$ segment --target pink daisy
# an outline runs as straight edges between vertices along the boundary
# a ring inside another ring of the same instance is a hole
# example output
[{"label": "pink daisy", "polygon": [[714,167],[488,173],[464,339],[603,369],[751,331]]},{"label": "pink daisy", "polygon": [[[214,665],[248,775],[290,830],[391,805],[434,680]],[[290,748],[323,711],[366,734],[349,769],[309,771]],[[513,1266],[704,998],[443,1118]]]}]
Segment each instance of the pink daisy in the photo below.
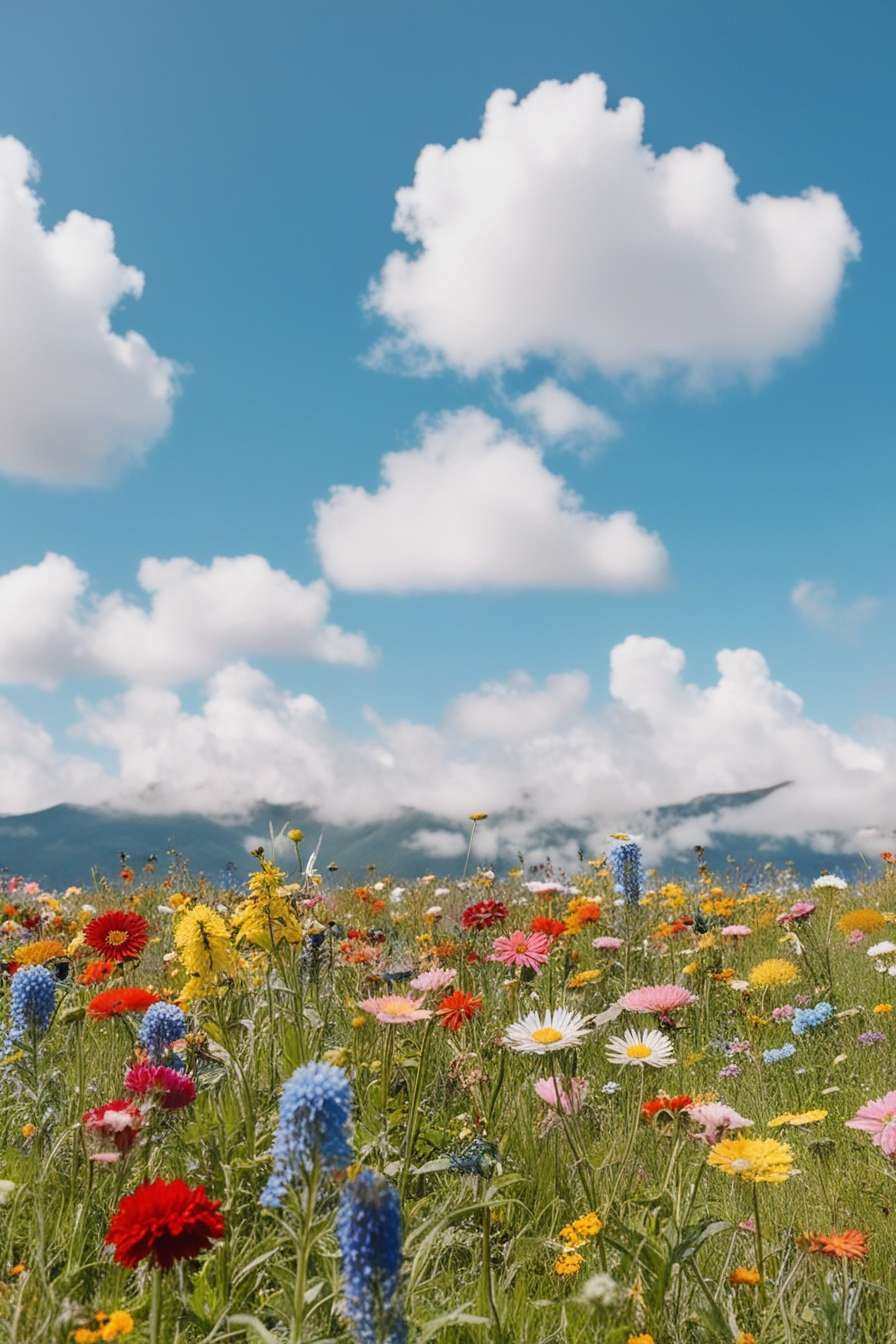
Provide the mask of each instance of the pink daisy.
[{"label": "pink daisy", "polygon": [[854,1117],[846,1122],[847,1127],[863,1131],[870,1135],[874,1144],[879,1147],[885,1156],[892,1157],[896,1154],[896,1091],[890,1091],[883,1097],[869,1102],[859,1108]]},{"label": "pink daisy", "polygon": [[551,1077],[538,1079],[534,1084],[534,1089],[539,1098],[552,1108],[561,1110],[566,1114],[574,1114],[580,1111],[589,1087],[588,1081],[581,1077],[573,1077],[568,1080],[568,1086]]},{"label": "pink daisy", "polygon": [[359,1001],[359,1007],[374,1016],[378,1022],[388,1025],[402,1025],[428,1019],[432,1016],[432,1011],[420,1007],[422,1000],[410,996],[392,995],[383,995]]},{"label": "pink daisy", "polygon": [[410,982],[411,987],[421,992],[439,992],[446,988],[455,980],[457,972],[453,969],[435,968],[417,975]]},{"label": "pink daisy", "polygon": [[697,1001],[696,996],[684,987],[673,984],[648,986],[629,991],[618,1001],[622,1009],[637,1013],[654,1013],[664,1017],[677,1010],[692,1005]]},{"label": "pink daisy", "polygon": [[703,1127],[701,1132],[697,1133],[692,1137],[709,1145],[715,1144],[728,1132],[752,1126],[753,1122],[745,1118],[730,1106],[719,1102],[695,1104],[686,1109],[688,1117]]},{"label": "pink daisy", "polygon": [[551,938],[543,933],[526,933],[522,931],[515,931],[509,935],[495,938],[492,945],[493,953],[489,959],[509,966],[526,967],[536,971],[548,960],[551,944]]},{"label": "pink daisy", "polygon": [[603,951],[615,951],[623,946],[623,940],[619,938],[608,936],[601,936],[594,939],[591,944],[593,948]]},{"label": "pink daisy", "polygon": [[745,925],[735,924],[723,927],[721,933],[723,937],[734,938],[743,938],[748,936],[752,933],[752,929]]}]

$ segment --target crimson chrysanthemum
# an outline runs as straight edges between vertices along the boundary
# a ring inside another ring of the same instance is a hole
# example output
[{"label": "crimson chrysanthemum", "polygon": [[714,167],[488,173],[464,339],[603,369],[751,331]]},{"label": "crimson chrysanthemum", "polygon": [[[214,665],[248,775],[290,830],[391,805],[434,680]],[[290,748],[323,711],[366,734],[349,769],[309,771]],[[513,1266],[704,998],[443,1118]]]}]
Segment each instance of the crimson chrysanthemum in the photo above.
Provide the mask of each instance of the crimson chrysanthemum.
[{"label": "crimson chrysanthemum", "polygon": [[179,1109],[192,1103],[196,1096],[196,1087],[192,1079],[186,1074],[164,1065],[138,1064],[131,1067],[127,1072],[124,1079],[125,1088],[134,1095],[143,1096],[155,1096],[163,1110],[172,1110]]},{"label": "crimson chrysanthemum", "polygon": [[143,1013],[152,1003],[159,1001],[159,995],[142,987],[132,986],[119,986],[104,991],[94,996],[87,1005],[87,1012],[90,1017],[97,1019],[104,1019],[131,1012]]},{"label": "crimson chrysanthemum", "polygon": [[91,920],[84,929],[84,938],[86,943],[108,960],[121,961],[137,957],[147,944],[149,925],[145,918],[134,911],[110,911]]},{"label": "crimson chrysanthemum", "polygon": [[146,1258],[162,1269],[168,1269],[178,1260],[194,1258],[211,1246],[214,1240],[223,1236],[225,1228],[223,1216],[218,1212],[220,1201],[208,1200],[202,1185],[191,1189],[183,1180],[166,1181],[160,1178],[143,1184],[122,1198],[110,1222],[104,1242],[115,1246],[114,1260],[128,1268],[134,1269]]},{"label": "crimson chrysanthemum", "polygon": [[507,918],[508,912],[507,906],[500,901],[489,899],[484,899],[465,908],[462,914],[461,921],[464,929],[487,929]]},{"label": "crimson chrysanthemum", "polygon": [[474,1017],[482,1005],[482,997],[458,990],[443,998],[435,1010],[443,1028],[453,1032],[460,1030],[464,1023]]}]

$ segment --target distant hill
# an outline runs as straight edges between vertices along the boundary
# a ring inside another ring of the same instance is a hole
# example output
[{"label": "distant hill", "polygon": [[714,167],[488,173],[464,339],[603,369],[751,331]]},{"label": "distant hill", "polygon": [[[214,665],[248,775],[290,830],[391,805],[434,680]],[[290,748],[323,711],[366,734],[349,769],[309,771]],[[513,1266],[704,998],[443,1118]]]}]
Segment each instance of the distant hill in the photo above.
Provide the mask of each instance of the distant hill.
[{"label": "distant hill", "polygon": [[[195,814],[151,815],[64,804],[33,813],[0,818],[0,871],[23,874],[53,888],[90,883],[93,872],[113,877],[119,872],[122,851],[137,869],[153,854],[162,872],[176,859],[216,880],[243,880],[254,866],[248,851],[253,837],[270,847],[268,836],[286,826],[301,825],[306,833],[305,855],[322,829],[324,839],[318,867],[337,863],[341,880],[365,877],[369,867],[410,879],[431,871],[448,876],[461,874],[464,856],[461,841],[470,824],[464,819],[454,822],[410,809],[388,820],[355,826],[339,826],[319,821],[308,806],[261,806],[243,820],[222,821]],[[715,871],[733,865],[740,877],[757,879],[765,864],[778,868],[790,863],[797,874],[808,881],[824,869],[835,869],[847,876],[860,872],[865,864],[855,852],[820,854],[806,846],[765,836],[727,833],[714,827],[706,858]],[[664,806],[629,821],[632,831],[667,837],[688,822],[724,826],[726,814],[744,809],[789,785],[785,782],[750,791],[706,795],[681,803]],[[591,853],[584,834],[562,824],[533,832],[521,814],[501,817],[528,833],[522,860],[528,864],[548,858],[570,862],[580,846],[586,859]],[[694,872],[695,858],[691,844],[667,851],[662,870],[683,875]],[[504,866],[519,859],[518,851],[511,846],[494,860]],[[445,837],[456,840],[454,853],[446,853]]]}]

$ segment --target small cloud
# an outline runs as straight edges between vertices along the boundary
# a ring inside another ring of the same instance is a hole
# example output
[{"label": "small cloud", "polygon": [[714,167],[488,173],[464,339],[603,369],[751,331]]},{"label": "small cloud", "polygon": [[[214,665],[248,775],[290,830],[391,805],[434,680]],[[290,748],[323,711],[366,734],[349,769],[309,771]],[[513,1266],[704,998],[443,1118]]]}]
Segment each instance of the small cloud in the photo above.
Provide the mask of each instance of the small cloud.
[{"label": "small cloud", "polygon": [[547,378],[531,391],[514,399],[512,405],[516,413],[530,421],[543,439],[551,443],[567,441],[580,447],[585,455],[592,455],[595,449],[622,436],[622,430],[615,419],[598,407],[583,400],[551,378]]},{"label": "small cloud", "polygon": [[878,610],[881,602],[875,597],[864,594],[851,601],[841,600],[837,587],[832,582],[819,580],[801,580],[791,592],[791,603],[804,621],[818,629],[841,635],[853,633],[870,620]]}]

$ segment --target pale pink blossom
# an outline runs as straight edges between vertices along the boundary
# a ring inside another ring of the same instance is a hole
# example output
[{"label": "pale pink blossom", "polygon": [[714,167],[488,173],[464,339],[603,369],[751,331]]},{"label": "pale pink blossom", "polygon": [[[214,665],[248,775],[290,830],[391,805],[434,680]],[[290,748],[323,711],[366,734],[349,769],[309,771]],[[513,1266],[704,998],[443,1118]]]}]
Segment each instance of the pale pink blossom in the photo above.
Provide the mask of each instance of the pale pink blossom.
[{"label": "pale pink blossom", "polygon": [[781,925],[806,919],[813,913],[816,908],[816,903],[809,901],[797,901],[786,911],[777,916],[776,922]]},{"label": "pale pink blossom", "polygon": [[747,937],[752,934],[752,930],[749,926],[738,924],[734,924],[723,927],[721,931],[723,937],[738,939]]},{"label": "pale pink blossom", "polygon": [[581,1077],[573,1077],[568,1080],[568,1084],[550,1077],[536,1080],[534,1084],[534,1090],[541,1100],[554,1109],[558,1109],[567,1114],[574,1114],[580,1111],[589,1087],[588,1081]]},{"label": "pale pink blossom", "polygon": [[635,989],[623,995],[619,1002],[623,1010],[638,1013],[654,1013],[664,1017],[675,1011],[691,1005],[697,1001],[696,996],[684,987],[673,984],[666,984]]},{"label": "pale pink blossom", "polygon": [[869,1102],[859,1108],[854,1117],[846,1122],[847,1127],[863,1131],[870,1135],[873,1143],[888,1157],[896,1156],[896,1091],[890,1091],[883,1097]]},{"label": "pale pink blossom", "polygon": [[434,968],[419,974],[410,981],[411,987],[421,992],[438,992],[444,989],[454,981],[457,973],[455,969],[439,968]]},{"label": "pale pink blossom", "polygon": [[727,1132],[749,1127],[754,1123],[750,1120],[745,1118],[730,1106],[719,1102],[695,1104],[687,1108],[687,1116],[702,1127],[701,1132],[694,1134],[694,1138],[711,1146],[720,1140]]},{"label": "pale pink blossom", "polygon": [[619,938],[608,936],[599,936],[592,941],[592,947],[601,951],[615,951],[619,949],[623,946],[623,940]]},{"label": "pale pink blossom", "polygon": [[378,1022],[388,1025],[402,1025],[428,1019],[432,1016],[432,1012],[421,1007],[422,1000],[410,996],[392,995],[384,995],[369,998],[359,1002],[359,1007],[374,1016]]},{"label": "pale pink blossom", "polygon": [[489,959],[508,965],[538,970],[548,959],[552,940],[545,934],[515,931],[508,935],[495,938],[492,945],[493,951]]}]

